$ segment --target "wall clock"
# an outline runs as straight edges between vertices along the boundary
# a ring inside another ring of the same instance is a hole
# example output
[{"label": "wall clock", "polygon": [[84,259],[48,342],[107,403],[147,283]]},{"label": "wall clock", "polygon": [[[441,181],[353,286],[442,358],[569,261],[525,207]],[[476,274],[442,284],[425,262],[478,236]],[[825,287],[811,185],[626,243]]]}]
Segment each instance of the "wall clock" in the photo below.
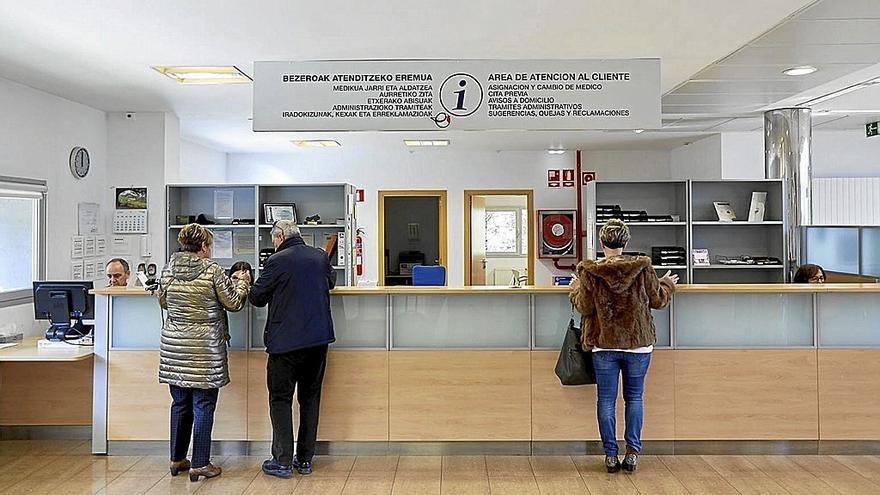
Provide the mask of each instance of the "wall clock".
[{"label": "wall clock", "polygon": [[71,173],[77,178],[80,179],[85,178],[88,174],[90,167],[90,157],[87,149],[83,147],[74,147],[71,152],[69,158],[69,165]]}]

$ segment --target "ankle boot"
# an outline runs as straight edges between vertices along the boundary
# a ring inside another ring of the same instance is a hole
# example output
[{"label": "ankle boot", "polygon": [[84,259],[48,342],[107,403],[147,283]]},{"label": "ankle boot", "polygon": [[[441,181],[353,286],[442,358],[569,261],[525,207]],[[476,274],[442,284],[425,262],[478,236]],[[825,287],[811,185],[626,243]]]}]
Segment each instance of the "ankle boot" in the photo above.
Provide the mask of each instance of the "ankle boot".
[{"label": "ankle boot", "polygon": [[638,453],[630,451],[626,453],[622,465],[623,469],[627,472],[631,473],[635,471],[637,467],[638,463]]},{"label": "ankle boot", "polygon": [[615,473],[620,470],[621,465],[618,457],[616,456],[605,456],[605,466],[608,473]]},{"label": "ankle boot", "polygon": [[185,459],[179,461],[170,461],[170,472],[172,476],[176,476],[182,472],[187,471],[191,468],[191,464],[189,460]]},{"label": "ankle boot", "polygon": [[198,468],[191,468],[189,471],[189,477],[191,482],[199,481],[200,477],[209,478],[217,477],[222,473],[222,469],[210,463],[204,467]]}]

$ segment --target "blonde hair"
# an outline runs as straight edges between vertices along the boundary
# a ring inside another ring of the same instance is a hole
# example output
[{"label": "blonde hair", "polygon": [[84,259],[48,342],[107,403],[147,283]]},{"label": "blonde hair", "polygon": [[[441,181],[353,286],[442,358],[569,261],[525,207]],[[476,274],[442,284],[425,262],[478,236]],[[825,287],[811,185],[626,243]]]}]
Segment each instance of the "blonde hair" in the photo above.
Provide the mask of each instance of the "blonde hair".
[{"label": "blonde hair", "polygon": [[629,241],[631,237],[629,229],[624,221],[617,219],[610,219],[600,230],[599,237],[603,245],[611,249],[619,249],[624,248]]},{"label": "blonde hair", "polygon": [[210,230],[199,224],[192,223],[183,227],[178,235],[178,242],[183,250],[189,252],[199,252],[205,243],[211,245],[213,242],[213,234]]}]

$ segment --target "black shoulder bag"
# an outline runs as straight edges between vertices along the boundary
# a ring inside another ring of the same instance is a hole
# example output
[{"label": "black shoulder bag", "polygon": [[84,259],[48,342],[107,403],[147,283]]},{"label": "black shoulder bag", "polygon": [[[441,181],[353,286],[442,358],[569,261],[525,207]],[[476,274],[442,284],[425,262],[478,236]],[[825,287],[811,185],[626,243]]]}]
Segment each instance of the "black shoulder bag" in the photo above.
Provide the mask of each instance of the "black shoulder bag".
[{"label": "black shoulder bag", "polygon": [[581,329],[576,328],[574,311],[572,308],[572,313],[555,368],[555,373],[563,386],[570,386],[592,384],[596,383],[595,373],[592,360],[592,352],[583,350],[581,342]]}]

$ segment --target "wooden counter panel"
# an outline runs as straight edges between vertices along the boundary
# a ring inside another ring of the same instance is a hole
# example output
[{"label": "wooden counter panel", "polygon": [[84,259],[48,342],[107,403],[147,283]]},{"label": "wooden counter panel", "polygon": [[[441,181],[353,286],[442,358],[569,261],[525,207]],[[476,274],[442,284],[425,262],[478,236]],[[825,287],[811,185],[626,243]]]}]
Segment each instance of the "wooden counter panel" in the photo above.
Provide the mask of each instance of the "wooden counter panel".
[{"label": "wooden counter panel", "polygon": [[676,350],[674,367],[675,383],[675,437],[680,440],[718,439],[755,440],[783,439],[787,440],[818,439],[818,403],[816,350],[754,350]]},{"label": "wooden counter panel", "polygon": [[[110,351],[108,361],[108,440],[167,440],[169,436],[169,421],[171,398],[167,384],[159,384],[158,379],[159,351]],[[246,405],[248,385],[245,351],[229,352],[231,383],[220,390],[213,433],[213,440],[241,440],[246,438]]]},{"label": "wooden counter panel", "polygon": [[[596,418],[596,385],[563,387],[554,372],[558,351],[533,351],[532,356],[532,432],[534,441],[569,441],[598,440],[599,436]],[[643,427],[642,438],[646,440],[665,440],[674,438],[674,363],[673,350],[658,350],[653,353],[651,365],[648,373],[644,398],[645,417]],[[622,439],[624,430],[624,404],[621,385],[618,392],[617,411],[618,436]]]},{"label": "wooden counter panel", "polygon": [[530,374],[530,351],[459,351],[395,351],[390,353],[390,441],[497,440],[529,440],[531,435]]},{"label": "wooden counter panel", "polygon": [[5,362],[0,365],[0,425],[8,426],[17,425],[92,425],[93,360],[90,356],[79,361],[63,362]]},{"label": "wooden counter panel", "polygon": [[880,381],[877,377],[880,372],[880,349],[819,349],[818,354],[819,384],[819,419],[821,440],[880,440],[880,415]]},{"label": "wooden counter panel", "polygon": [[387,441],[389,432],[389,386],[388,351],[330,351],[322,394],[318,438],[322,441]]},{"label": "wooden counter panel", "polygon": [[[251,351],[247,353],[249,386],[247,392],[247,439],[251,441],[272,441],[272,432],[268,406],[268,394],[266,378],[266,367],[268,356],[264,351]],[[296,419],[294,415],[294,429],[296,424]]]}]

